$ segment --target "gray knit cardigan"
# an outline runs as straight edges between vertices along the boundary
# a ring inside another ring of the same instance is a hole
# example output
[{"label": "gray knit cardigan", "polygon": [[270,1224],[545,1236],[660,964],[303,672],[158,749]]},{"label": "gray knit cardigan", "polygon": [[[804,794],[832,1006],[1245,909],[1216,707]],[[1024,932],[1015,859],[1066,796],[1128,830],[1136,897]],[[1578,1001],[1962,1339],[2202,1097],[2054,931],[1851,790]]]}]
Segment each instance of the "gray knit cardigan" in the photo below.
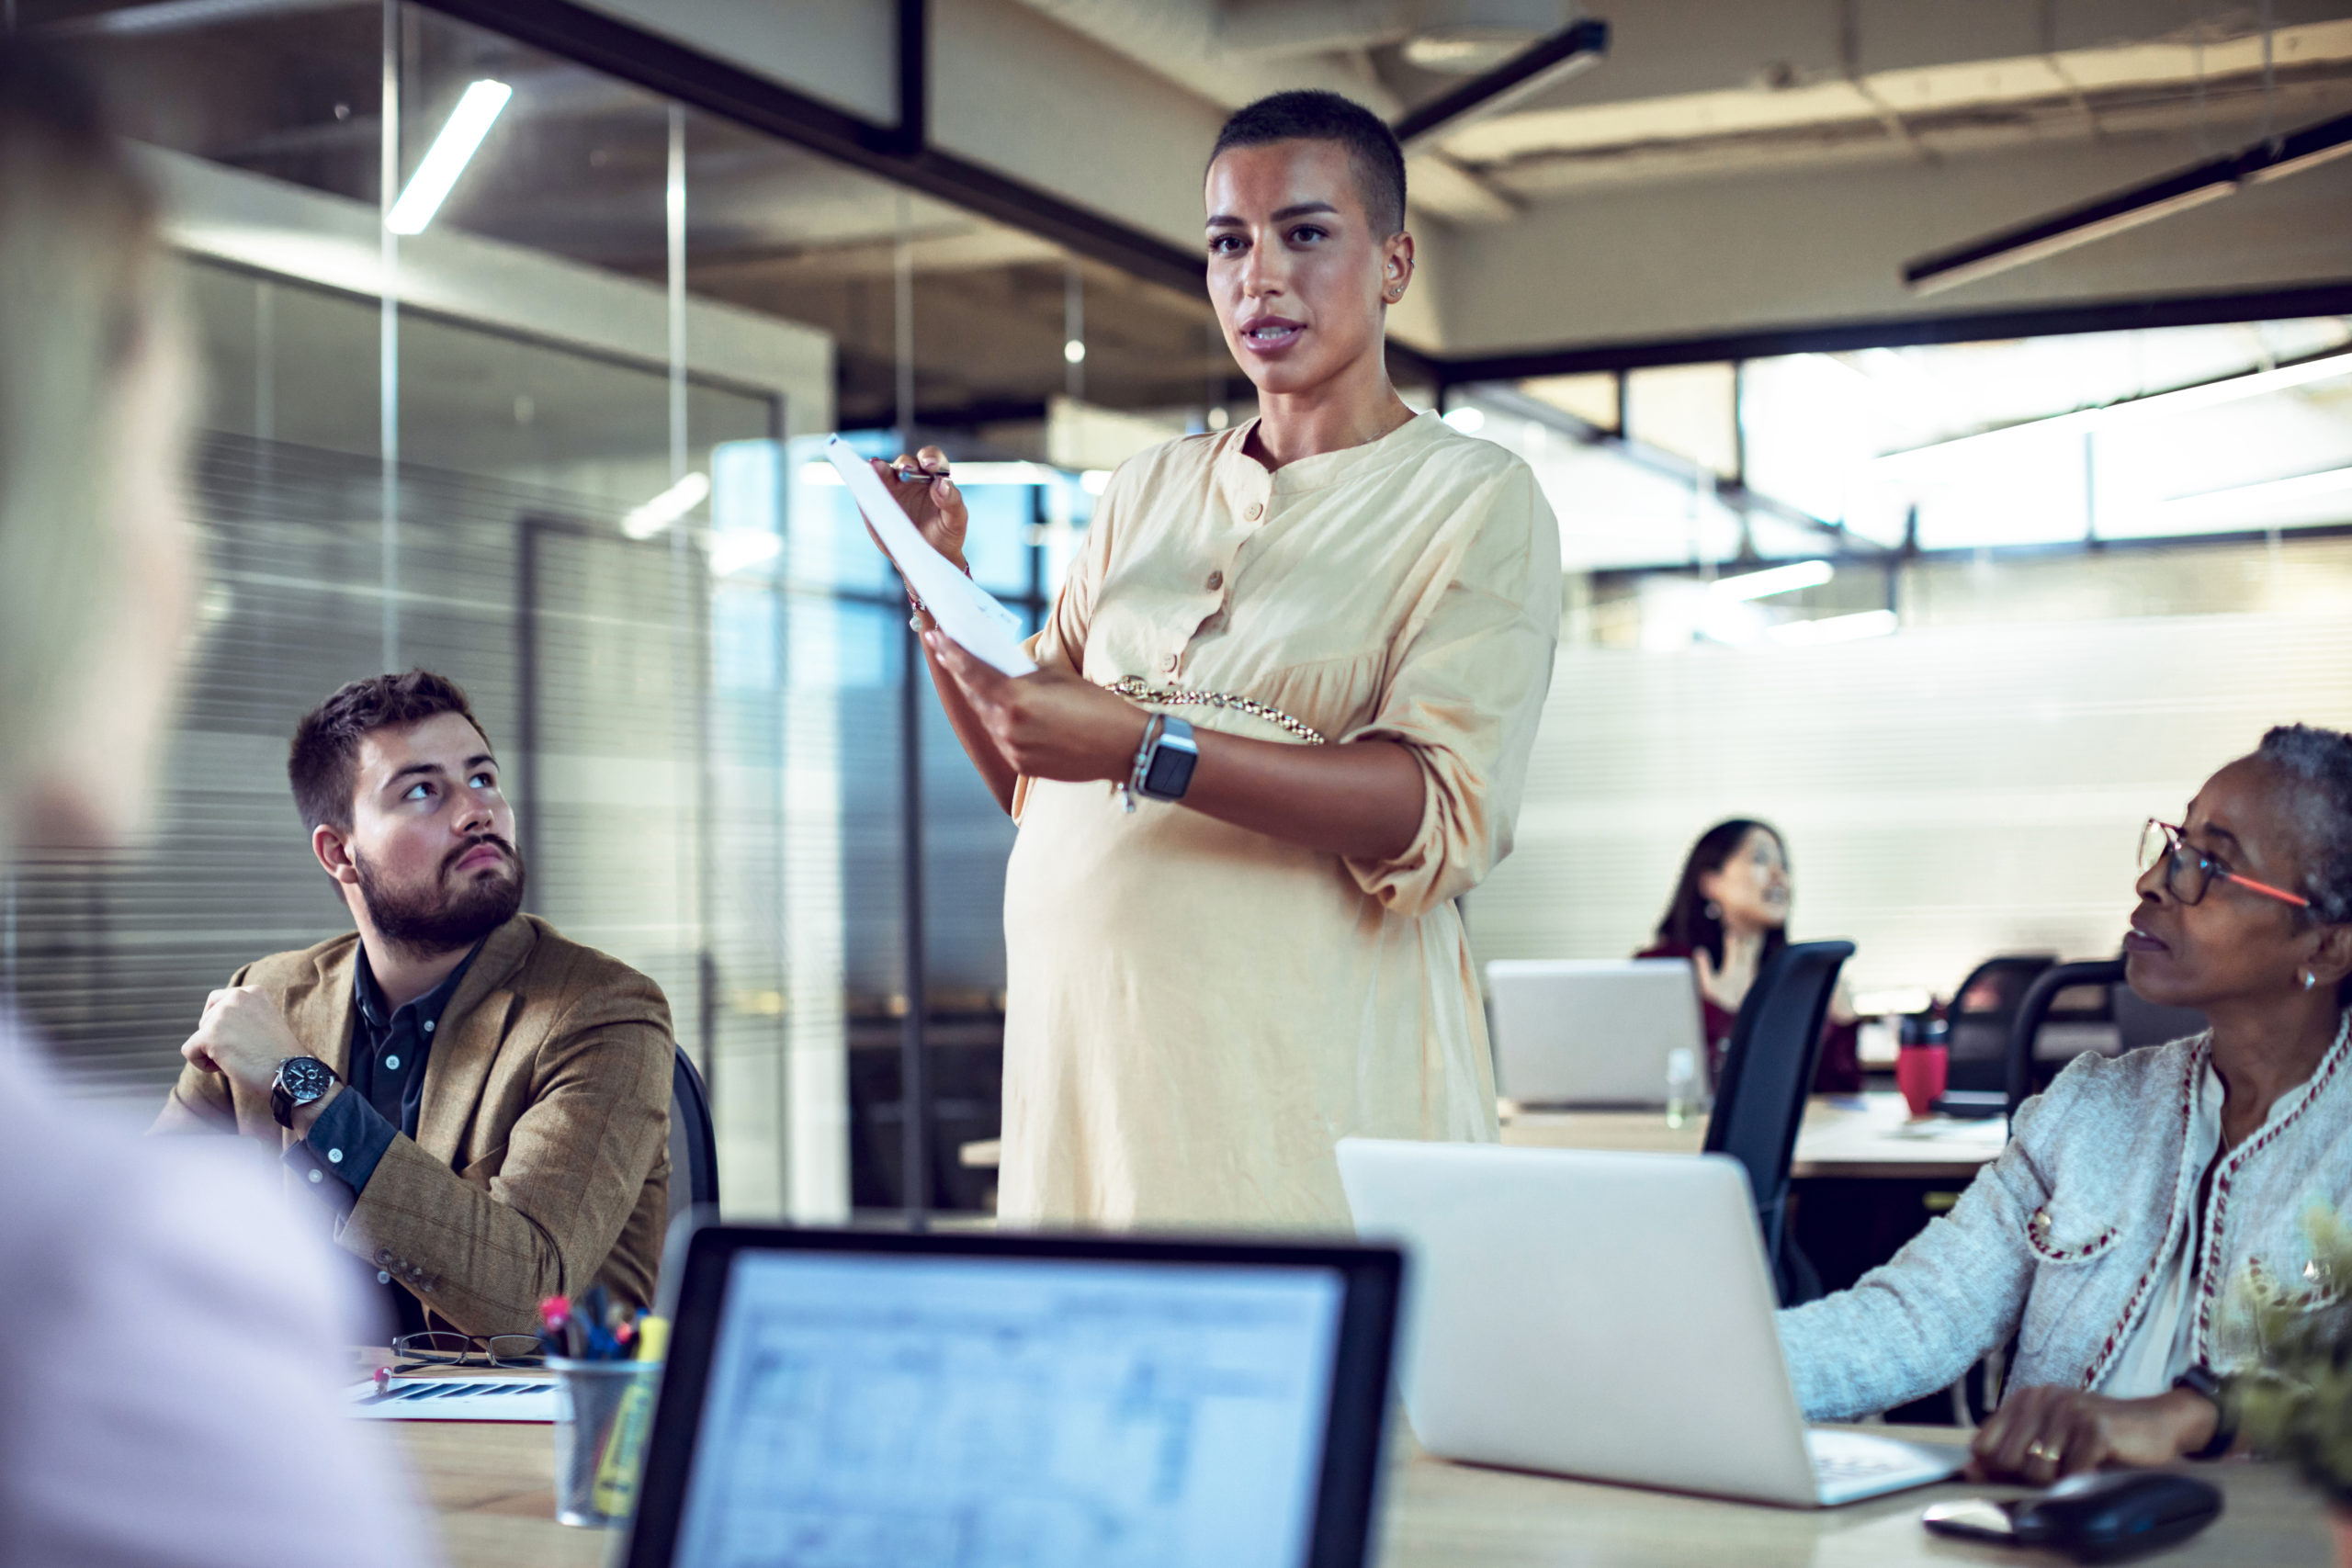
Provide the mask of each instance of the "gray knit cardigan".
[{"label": "gray knit cardigan", "polygon": [[[2211,1047],[2202,1035],[2109,1058],[2085,1055],[2018,1111],[2010,1142],[1944,1215],[1849,1291],[1777,1314],[1779,1330],[1797,1397],[1810,1420],[1842,1420],[1883,1410],[1949,1386],[1980,1357],[2018,1335],[2009,1386],[2052,1384],[2098,1389],[2154,1297],[2158,1263],[2188,1235],[2202,1170],[2186,1154],[2193,1097]],[[2311,1208],[2322,1204],[2343,1215],[2352,1196],[2352,1012],[2309,1080],[2276,1102],[2263,1126],[2221,1160],[2207,1206],[2198,1289],[2191,1301],[2199,1360],[2223,1372],[2259,1359],[2250,1310],[2267,1296],[2314,1296],[2349,1282],[2327,1280],[2312,1262]]]}]

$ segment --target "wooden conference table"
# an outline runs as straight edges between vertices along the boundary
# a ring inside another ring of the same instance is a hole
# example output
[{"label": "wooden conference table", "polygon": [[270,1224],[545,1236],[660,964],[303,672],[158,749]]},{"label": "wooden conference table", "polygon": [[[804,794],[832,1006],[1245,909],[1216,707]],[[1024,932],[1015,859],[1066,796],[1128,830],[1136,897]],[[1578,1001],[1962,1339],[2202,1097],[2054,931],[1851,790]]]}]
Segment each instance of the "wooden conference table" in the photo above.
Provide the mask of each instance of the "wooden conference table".
[{"label": "wooden conference table", "polygon": [[[1916,1520],[1929,1501],[2003,1489],[1952,1483],[1835,1510],[1810,1512],[1750,1506],[1449,1463],[1422,1455],[1400,1439],[1386,1498],[1378,1562],[1387,1568],[1531,1568],[1542,1564],[1651,1568],[1716,1562],[1746,1568],[1894,1568],[1976,1562],[2037,1568],[2064,1560],[1928,1538]],[[545,1425],[401,1422],[392,1424],[436,1517],[451,1568],[592,1568],[604,1562],[614,1534],[562,1526],[553,1520],[552,1429]],[[2329,1562],[2325,1515],[2317,1498],[2285,1466],[2228,1462],[2195,1470],[2225,1488],[2224,1515],[2202,1535],[2150,1562],[2184,1567],[2272,1568]],[[1951,1442],[1950,1428],[1886,1429],[1919,1441]]]}]

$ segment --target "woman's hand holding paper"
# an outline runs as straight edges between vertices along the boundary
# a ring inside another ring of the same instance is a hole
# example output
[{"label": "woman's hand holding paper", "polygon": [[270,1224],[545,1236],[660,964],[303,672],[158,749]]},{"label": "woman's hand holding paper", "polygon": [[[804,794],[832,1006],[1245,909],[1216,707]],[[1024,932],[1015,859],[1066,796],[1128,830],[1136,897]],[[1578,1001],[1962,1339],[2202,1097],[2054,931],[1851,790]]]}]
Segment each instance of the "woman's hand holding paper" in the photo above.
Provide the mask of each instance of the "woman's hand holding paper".
[{"label": "woman's hand holding paper", "polygon": [[947,675],[1001,756],[1015,773],[1027,777],[1069,782],[1127,779],[1148,716],[1124,699],[1071,673],[1043,669],[1019,679],[1006,675],[933,628],[923,633],[924,645],[935,668]]}]

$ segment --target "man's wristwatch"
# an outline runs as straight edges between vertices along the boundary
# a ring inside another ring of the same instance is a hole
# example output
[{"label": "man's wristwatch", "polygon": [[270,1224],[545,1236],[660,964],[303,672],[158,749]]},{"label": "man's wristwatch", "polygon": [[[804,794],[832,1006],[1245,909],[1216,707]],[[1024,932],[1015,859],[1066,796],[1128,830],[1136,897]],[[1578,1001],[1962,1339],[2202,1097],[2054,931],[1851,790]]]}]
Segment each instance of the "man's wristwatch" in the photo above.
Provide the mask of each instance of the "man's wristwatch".
[{"label": "man's wristwatch", "polygon": [[1183,798],[1197,762],[1198,751],[1192,727],[1185,719],[1154,714],[1136,758],[1130,785],[1135,794],[1160,801],[1174,802]]},{"label": "man's wristwatch", "polygon": [[330,1066],[312,1056],[299,1056],[281,1061],[271,1087],[271,1108],[275,1121],[290,1131],[295,1110],[317,1102],[339,1080]]},{"label": "man's wristwatch", "polygon": [[2211,1438],[2200,1448],[2183,1456],[2193,1461],[2215,1460],[2227,1453],[2234,1442],[2238,1432],[2236,1411],[2224,1383],[2208,1369],[2200,1365],[2193,1365],[2174,1381],[2173,1388],[2195,1392],[2212,1402],[2216,1412],[2215,1424]]}]

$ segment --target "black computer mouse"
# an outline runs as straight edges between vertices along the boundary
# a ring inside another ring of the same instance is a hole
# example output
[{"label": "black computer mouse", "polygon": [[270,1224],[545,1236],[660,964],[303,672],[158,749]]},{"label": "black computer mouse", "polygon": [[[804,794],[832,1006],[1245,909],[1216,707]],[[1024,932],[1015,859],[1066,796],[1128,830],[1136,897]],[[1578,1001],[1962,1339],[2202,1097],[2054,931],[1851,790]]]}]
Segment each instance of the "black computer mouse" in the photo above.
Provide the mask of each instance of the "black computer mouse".
[{"label": "black computer mouse", "polygon": [[1923,1517],[1928,1528],[1936,1532],[2058,1551],[2087,1563],[2109,1562],[2166,1548],[2195,1534],[2221,1514],[2223,1497],[2217,1487],[2193,1477],[2171,1472],[2121,1470],[2075,1476],[2035,1496],[2007,1501],[1979,1498],[1932,1506]]}]

